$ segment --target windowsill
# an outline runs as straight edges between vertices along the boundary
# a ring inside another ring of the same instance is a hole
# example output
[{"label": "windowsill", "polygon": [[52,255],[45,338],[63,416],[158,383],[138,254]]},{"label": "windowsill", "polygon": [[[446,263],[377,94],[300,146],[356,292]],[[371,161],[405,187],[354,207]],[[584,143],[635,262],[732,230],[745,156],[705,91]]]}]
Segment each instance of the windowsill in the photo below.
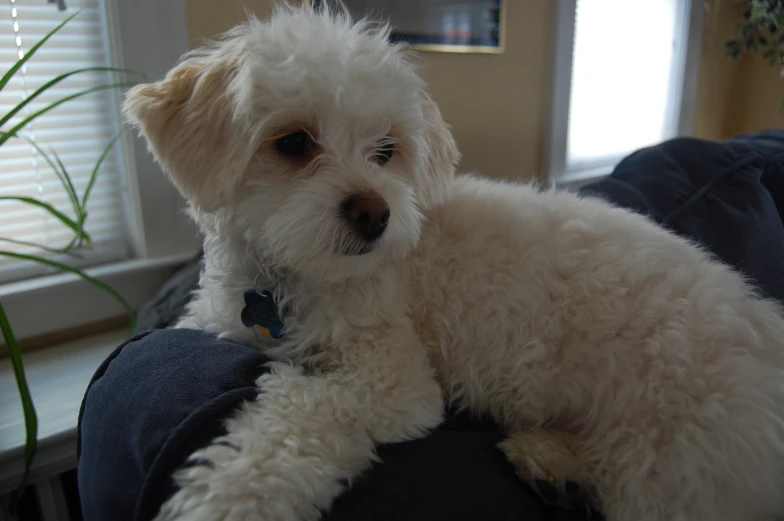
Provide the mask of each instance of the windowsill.
[{"label": "windowsill", "polygon": [[[128,329],[120,329],[34,351],[23,355],[28,383],[38,416],[38,451],[34,460],[29,478],[31,483],[46,477],[74,468],[76,464],[76,431],[79,411],[86,388],[95,371],[111,352],[130,336]],[[23,455],[25,431],[20,400],[10,360],[0,360],[0,394],[3,398],[0,402],[0,494],[14,489],[18,484],[23,468]]]},{"label": "windowsill", "polygon": [[[183,254],[147,259],[134,259],[104,264],[100,266],[89,268],[82,270],[94,277],[101,279],[123,273],[142,272],[158,268],[176,265],[188,261],[196,255],[192,251]],[[6,297],[26,292],[43,290],[71,284],[80,280],[78,276],[68,273],[56,274],[3,284],[0,284],[0,297]]]},{"label": "windowsill", "polygon": [[[30,280],[0,285],[0,297],[18,340],[34,338],[86,324],[120,316],[125,314],[124,308],[104,290],[95,287],[72,274],[59,274]],[[145,259],[134,259],[86,269],[86,273],[106,283],[122,295],[133,309],[137,309],[155,295],[161,287],[183,263],[195,258],[197,251],[189,251],[181,254]]]}]

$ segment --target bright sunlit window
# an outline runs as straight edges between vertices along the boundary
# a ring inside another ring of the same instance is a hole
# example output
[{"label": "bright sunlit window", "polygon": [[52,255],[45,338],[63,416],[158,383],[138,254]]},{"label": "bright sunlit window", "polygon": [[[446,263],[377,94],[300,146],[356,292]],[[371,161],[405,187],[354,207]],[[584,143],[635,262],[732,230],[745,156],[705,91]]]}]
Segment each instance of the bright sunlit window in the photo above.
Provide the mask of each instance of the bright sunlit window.
[{"label": "bright sunlit window", "polygon": [[[0,196],[27,196],[52,205],[73,219],[76,213],[68,194],[46,157],[57,163],[57,157],[70,175],[76,194],[83,195],[96,162],[119,128],[116,105],[109,91],[104,90],[68,101],[37,118],[20,130],[21,138],[10,139],[0,146]],[[55,77],[73,70],[110,65],[100,0],[69,0],[67,10],[58,10],[57,5],[46,0],[12,0],[3,7],[5,22],[0,25],[0,65],[4,73],[50,31],[70,15],[79,14],[42,46],[10,80],[0,92],[0,117],[5,116],[19,103]],[[124,229],[123,200],[118,146],[104,161],[88,199],[86,228],[93,242],[89,247],[77,248],[68,254],[54,256],[58,261],[79,266],[88,266],[126,258],[128,250]],[[74,232],[47,212],[29,204],[5,200],[0,203],[0,248],[7,251],[50,255],[46,251],[26,244],[33,243],[55,250],[66,248]],[[113,82],[106,72],[88,72],[70,77],[45,92],[27,105],[1,128],[7,130],[64,96]],[[48,271],[40,265],[0,256],[0,282],[30,277]]]},{"label": "bright sunlit window", "polygon": [[[176,266],[199,253],[199,236],[184,212],[185,201],[156,165],[143,142],[122,123],[119,106],[124,92],[114,87],[71,99],[20,127],[21,123],[57,100],[101,86],[162,78],[188,48],[185,2],[178,0],[5,0],[0,7],[0,77],[14,66],[20,67],[7,83],[0,80],[0,253],[0,299],[18,340],[23,340],[124,316],[126,310],[109,294],[62,270],[12,256],[29,255],[45,261],[84,269],[116,290],[134,309],[151,299]],[[84,195],[97,161],[114,136],[120,136],[102,165],[85,205]],[[123,73],[92,70],[69,76],[59,83],[51,81],[72,71],[108,66],[135,72]],[[74,186],[67,188],[45,157],[63,164]],[[33,54],[33,47],[62,21],[76,15]],[[83,229],[92,241],[73,241],[85,210],[87,214]],[[18,105],[45,86],[49,87],[24,107]],[[37,203],[26,204],[8,197],[34,198]],[[61,213],[49,211],[49,204]],[[20,65],[20,57],[30,58]]]},{"label": "bright sunlit window", "polygon": [[571,17],[560,15],[561,32],[572,31],[561,40],[570,42],[567,59],[571,66],[561,76],[560,98],[556,97],[555,102],[567,106],[568,110],[561,110],[561,121],[554,122],[554,131],[562,134],[555,140],[557,145],[554,177],[562,179],[583,179],[605,174],[624,156],[635,150],[678,135],[681,130],[691,9],[691,2],[683,0],[566,0]]}]

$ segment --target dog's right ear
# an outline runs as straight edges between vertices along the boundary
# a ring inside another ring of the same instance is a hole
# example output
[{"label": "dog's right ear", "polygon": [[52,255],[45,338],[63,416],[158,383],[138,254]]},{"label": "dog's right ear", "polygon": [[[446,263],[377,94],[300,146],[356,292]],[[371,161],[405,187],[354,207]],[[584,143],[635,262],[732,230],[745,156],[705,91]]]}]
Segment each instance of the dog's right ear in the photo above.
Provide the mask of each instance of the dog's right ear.
[{"label": "dog's right ear", "polygon": [[420,196],[424,207],[431,207],[443,203],[451,192],[451,186],[454,180],[456,167],[461,157],[459,150],[449,127],[444,121],[437,105],[433,100],[426,96],[421,103],[423,117],[426,124],[427,156],[427,164],[425,177],[421,182],[422,186]]},{"label": "dog's right ear", "polygon": [[235,109],[229,86],[236,73],[236,64],[228,57],[191,55],[170,71],[163,80],[155,83],[138,85],[129,90],[125,98],[124,112],[129,122],[139,129],[147,141],[149,149],[183,195],[199,208],[209,211],[219,208],[230,200],[238,188],[248,161],[243,139],[235,137],[242,129],[232,121]]}]

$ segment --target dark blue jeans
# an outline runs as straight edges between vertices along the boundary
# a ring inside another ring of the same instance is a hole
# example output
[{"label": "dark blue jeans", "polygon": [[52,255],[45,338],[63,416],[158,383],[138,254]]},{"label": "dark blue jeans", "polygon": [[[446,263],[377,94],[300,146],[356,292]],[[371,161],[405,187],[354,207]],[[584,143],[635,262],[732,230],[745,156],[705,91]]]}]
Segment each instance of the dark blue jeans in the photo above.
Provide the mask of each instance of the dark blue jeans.
[{"label": "dark blue jeans", "polygon": [[[222,420],[243,401],[253,399],[258,391],[254,383],[268,360],[263,353],[220,340],[204,332],[189,330],[162,330],[139,335],[118,348],[98,370],[86,394],[80,417],[78,476],[85,521],[149,520],[175,489],[170,475],[195,451],[223,432]],[[583,189],[584,195],[603,197],[616,204],[646,214],[677,233],[701,243],[721,259],[743,271],[767,295],[784,301],[784,278],[780,274],[784,259],[784,228],[781,217],[784,206],[784,132],[769,132],[716,143],[691,139],[678,139],[632,154],[618,166],[612,176]],[[340,498],[325,518],[332,521],[367,520],[481,520],[493,521],[550,520],[577,521],[585,519],[585,514],[548,508],[515,476],[513,468],[495,447],[501,436],[492,423],[462,416],[453,416],[425,439],[379,447],[381,461]]]}]

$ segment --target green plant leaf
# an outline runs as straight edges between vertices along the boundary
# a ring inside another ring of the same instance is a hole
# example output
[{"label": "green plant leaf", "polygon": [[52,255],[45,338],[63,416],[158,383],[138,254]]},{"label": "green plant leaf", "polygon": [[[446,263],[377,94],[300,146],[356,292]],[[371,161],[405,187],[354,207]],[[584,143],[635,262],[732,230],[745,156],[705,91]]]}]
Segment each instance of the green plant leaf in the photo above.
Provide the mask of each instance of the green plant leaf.
[{"label": "green plant leaf", "polygon": [[37,448],[37,416],[27,382],[20,350],[10,323],[2,305],[0,305],[0,327],[7,346],[21,401],[26,430],[24,453],[24,463],[25,467],[17,491],[18,495],[23,495],[30,467]]},{"label": "green plant leaf", "polygon": [[60,178],[72,204],[74,212],[77,217],[77,224],[79,224],[80,228],[83,227],[83,217],[84,211],[80,204],[78,195],[65,166],[60,159],[55,150],[50,148],[51,152],[54,156],[57,164],[60,170]]},{"label": "green plant leaf", "polygon": [[[57,176],[73,206],[74,215],[80,216],[79,198],[68,175],[68,173],[58,157],[57,162],[53,161],[49,154],[32,139],[22,134],[15,134],[10,136],[22,139],[35,149],[44,159],[49,165]],[[0,137],[7,133],[0,132]],[[62,171],[59,170],[62,166]]]},{"label": "green plant leaf", "polygon": [[81,11],[78,11],[67,18],[53,29],[50,31],[29,50],[22,58],[15,62],[13,66],[0,78],[0,92],[4,88],[17,71],[25,64],[46,41],[56,33],[73,18],[78,15]]},{"label": "green plant leaf", "polygon": [[774,66],[776,61],[775,54],[773,50],[771,49],[767,49],[762,55],[763,59],[767,61],[770,66]]},{"label": "green plant leaf", "polygon": [[135,327],[135,312],[124,298],[113,288],[107,284],[87,274],[81,270],[46,258],[33,255],[4,251],[0,250],[0,256],[4,256],[22,260],[26,260],[49,266],[65,272],[73,273],[94,286],[105,291],[115,298],[123,307],[128,315],[132,331]]},{"label": "green plant leaf", "polygon": [[83,90],[71,95],[62,98],[48,105],[32,114],[10,129],[4,132],[0,137],[0,145],[4,144],[11,136],[15,135],[25,126],[39,116],[70,100],[99,91],[117,88],[129,87],[135,85],[132,83],[124,82],[122,83],[115,83],[102,85]]},{"label": "green plant leaf", "polygon": [[[33,140],[23,134],[17,134],[10,137],[16,137],[25,141],[39,153],[54,171],[70,201],[76,218],[74,222],[80,228],[77,232],[77,239],[80,245],[84,241],[90,242],[90,238],[82,227],[84,221],[82,208],[79,204],[79,196],[76,191],[65,167],[59,157],[57,157],[57,162],[53,161],[49,154]],[[62,220],[60,216],[55,217]],[[56,154],[53,149],[52,153]],[[0,135],[4,134],[0,131]]]},{"label": "green plant leaf", "polygon": [[767,9],[765,5],[757,4],[752,7],[750,12],[749,21],[753,23],[758,23],[764,20],[767,13]]},{"label": "green plant leaf", "polygon": [[69,217],[58,210],[51,204],[32,197],[24,196],[0,196],[0,201],[5,200],[13,200],[40,207],[48,212],[74,231],[79,237],[88,242],[90,241],[89,235],[84,231],[80,225]]},{"label": "green plant leaf", "polygon": [[739,39],[733,39],[725,42],[725,49],[727,57],[731,59],[737,59],[740,54],[741,50],[741,45]]},{"label": "green plant leaf", "polygon": [[11,110],[0,119],[0,128],[4,125],[15,115],[20,111],[28,104],[50,88],[54,86],[70,76],[87,72],[110,72],[133,73],[133,71],[118,68],[108,67],[89,67],[75,70],[62,74],[49,81],[35,91],[18,104],[14,106]]},{"label": "green plant leaf", "polygon": [[82,256],[70,250],[71,250],[75,241],[71,241],[68,245],[62,248],[52,248],[33,242],[14,239],[4,237],[0,237],[0,241],[37,248],[56,254],[65,254],[78,259],[82,258]]},{"label": "green plant leaf", "polygon": [[72,249],[77,243],[79,239],[78,236],[74,236],[65,248],[66,251],[68,251]]},{"label": "green plant leaf", "polygon": [[86,219],[86,208],[88,199],[91,192],[101,166],[103,162],[115,144],[125,132],[121,131],[114,136],[103,150],[101,155],[95,165],[93,169],[87,185],[82,196],[81,206],[84,211],[83,219]]},{"label": "green plant leaf", "polygon": [[[31,139],[18,135],[19,131],[40,116],[71,100],[99,91],[131,86],[133,83],[117,82],[84,89],[63,97],[28,115],[8,130],[0,130],[0,146],[13,137],[27,140],[44,158],[54,170],[73,205],[76,219],[72,219],[49,203],[28,196],[0,196],[0,200],[14,200],[41,208],[59,220],[74,231],[74,236],[67,246],[61,250],[14,239],[4,238],[0,240],[12,243],[38,247],[48,252],[70,254],[71,248],[85,240],[89,241],[89,236],[83,228],[87,214],[85,206],[101,165],[113,145],[120,136],[115,137],[104,151],[94,168],[85,193],[80,200],[65,166],[55,151],[51,151],[54,160]],[[17,491],[12,494],[12,511],[15,512],[19,499],[24,492],[30,469],[37,447],[38,420],[25,375],[21,353],[12,328],[4,309],[0,304],[0,327],[8,348],[22,404],[26,433],[24,456],[24,471]],[[125,299],[113,288],[81,270],[42,256],[0,250],[1,256],[37,263],[71,273],[109,294],[121,304],[128,315],[131,327],[135,327],[135,313]],[[71,71],[52,78],[0,117],[0,129],[7,124],[34,100],[71,76],[90,72],[132,72],[110,67],[91,67]],[[16,61],[11,66],[0,78],[0,92],[4,89],[14,76],[52,36],[82,11],[77,11],[51,30]]]}]

